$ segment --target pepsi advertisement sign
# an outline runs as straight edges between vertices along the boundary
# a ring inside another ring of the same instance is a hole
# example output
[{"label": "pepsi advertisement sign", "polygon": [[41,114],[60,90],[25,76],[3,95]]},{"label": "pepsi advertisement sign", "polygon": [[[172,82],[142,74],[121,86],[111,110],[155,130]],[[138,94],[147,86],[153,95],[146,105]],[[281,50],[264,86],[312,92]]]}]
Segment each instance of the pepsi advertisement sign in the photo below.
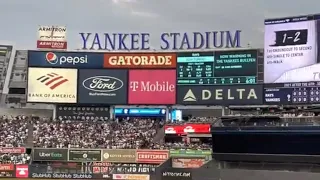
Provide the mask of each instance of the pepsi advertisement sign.
[{"label": "pepsi advertisement sign", "polygon": [[54,67],[71,68],[88,69],[99,68],[103,68],[103,60],[104,56],[103,53],[80,52],[64,52],[42,51],[28,51],[28,66],[31,67]]}]

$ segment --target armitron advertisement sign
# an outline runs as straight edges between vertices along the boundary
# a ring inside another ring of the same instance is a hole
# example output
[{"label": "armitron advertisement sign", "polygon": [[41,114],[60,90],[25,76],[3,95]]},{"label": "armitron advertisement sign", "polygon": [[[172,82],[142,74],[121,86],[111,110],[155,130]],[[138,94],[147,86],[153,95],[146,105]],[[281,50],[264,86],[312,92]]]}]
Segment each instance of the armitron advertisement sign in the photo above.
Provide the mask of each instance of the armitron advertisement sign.
[{"label": "armitron advertisement sign", "polygon": [[67,40],[66,36],[67,32],[67,28],[64,26],[39,26],[38,31],[37,49],[54,49],[58,50],[58,49],[62,50],[67,49]]},{"label": "armitron advertisement sign", "polygon": [[134,54],[130,53],[116,54],[111,53],[109,54],[105,54],[104,57],[104,67],[107,68],[159,68],[176,68],[176,54],[172,53],[144,53],[146,54],[140,53]]},{"label": "armitron advertisement sign", "polygon": [[165,162],[168,158],[169,160],[169,151],[167,150],[137,150],[136,155],[137,153],[137,163],[152,163],[159,164]]}]

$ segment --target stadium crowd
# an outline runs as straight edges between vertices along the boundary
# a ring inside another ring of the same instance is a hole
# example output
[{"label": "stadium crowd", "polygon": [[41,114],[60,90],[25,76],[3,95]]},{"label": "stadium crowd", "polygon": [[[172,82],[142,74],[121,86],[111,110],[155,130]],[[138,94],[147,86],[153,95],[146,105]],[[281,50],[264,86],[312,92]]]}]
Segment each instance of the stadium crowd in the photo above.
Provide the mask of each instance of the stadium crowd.
[{"label": "stadium crowd", "polygon": [[0,147],[24,147],[28,134],[28,127],[27,129],[28,122],[27,118],[24,116],[19,116],[15,117],[9,116],[2,116],[0,119]]},{"label": "stadium crowd", "polygon": [[[32,139],[33,147],[50,148],[95,148],[118,149],[192,149],[209,149],[212,145],[204,143],[192,143],[179,140],[175,141],[166,142],[162,139],[159,141],[155,141],[154,138],[159,131],[164,131],[163,126],[167,123],[174,123],[172,122],[165,122],[161,120],[155,119],[131,118],[133,119],[117,119],[113,120],[92,122],[90,121],[53,120],[49,118],[42,118],[36,117],[30,118],[23,116],[12,117],[2,116],[0,120],[0,147],[26,147],[28,139]],[[0,163],[6,163],[10,162],[17,163],[27,163],[31,159],[27,154],[16,155],[10,154],[0,154]],[[199,117],[197,118],[191,118],[187,123],[211,123],[215,121],[215,118],[205,118]],[[180,124],[185,122],[179,122]],[[31,135],[32,137],[27,137]]]}]

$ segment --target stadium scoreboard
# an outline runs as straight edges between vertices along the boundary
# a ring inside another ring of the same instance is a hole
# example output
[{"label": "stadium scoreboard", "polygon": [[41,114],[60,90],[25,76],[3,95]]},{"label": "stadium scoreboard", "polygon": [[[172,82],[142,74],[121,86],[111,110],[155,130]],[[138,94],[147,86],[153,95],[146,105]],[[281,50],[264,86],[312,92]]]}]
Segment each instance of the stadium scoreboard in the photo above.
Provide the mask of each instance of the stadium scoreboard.
[{"label": "stadium scoreboard", "polygon": [[264,91],[264,103],[267,104],[276,104],[274,105],[281,104],[287,105],[294,104],[292,105],[299,104],[319,104],[320,102],[320,82],[306,82],[304,83],[293,83],[271,84],[265,84]]},{"label": "stadium scoreboard", "polygon": [[177,60],[177,85],[216,85],[239,84],[257,84],[257,50],[238,50],[236,51],[226,51],[204,52],[186,52],[178,53]]}]

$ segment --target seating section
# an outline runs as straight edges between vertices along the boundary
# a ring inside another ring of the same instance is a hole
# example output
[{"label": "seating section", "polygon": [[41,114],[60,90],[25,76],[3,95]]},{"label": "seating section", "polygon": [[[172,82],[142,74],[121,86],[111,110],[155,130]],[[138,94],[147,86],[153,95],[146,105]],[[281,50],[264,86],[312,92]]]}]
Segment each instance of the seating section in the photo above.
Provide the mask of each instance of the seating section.
[{"label": "seating section", "polygon": [[153,142],[153,138],[156,134],[160,124],[158,120],[144,119],[132,119],[128,120],[115,121],[111,120],[106,122],[66,121],[48,121],[38,120],[33,122],[33,131],[34,145],[35,147],[56,148],[96,148],[119,149],[153,148],[155,145]]},{"label": "seating section", "polygon": [[24,116],[15,116],[17,117],[9,116],[2,116],[0,119],[0,147],[24,147],[28,136],[28,127],[27,129],[28,122],[27,118]]}]

